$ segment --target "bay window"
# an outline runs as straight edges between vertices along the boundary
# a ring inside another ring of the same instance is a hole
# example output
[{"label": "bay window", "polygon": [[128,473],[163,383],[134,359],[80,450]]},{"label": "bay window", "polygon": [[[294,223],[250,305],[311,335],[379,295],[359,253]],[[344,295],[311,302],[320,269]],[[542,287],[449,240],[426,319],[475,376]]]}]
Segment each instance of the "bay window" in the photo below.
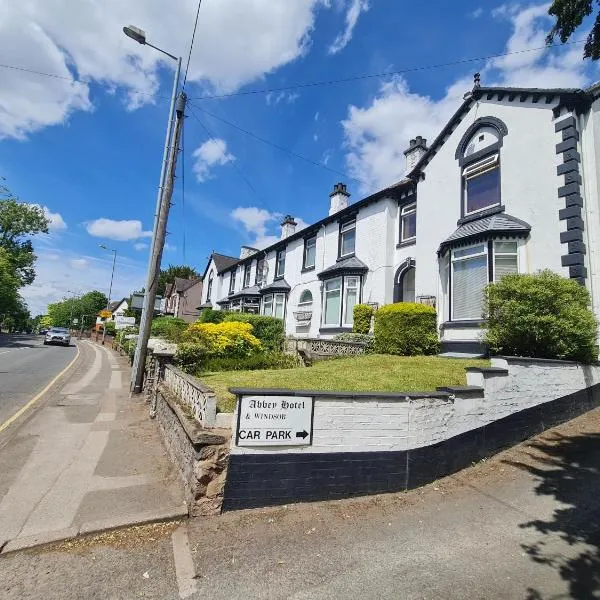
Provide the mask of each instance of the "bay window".
[{"label": "bay window", "polygon": [[340,225],[339,242],[339,254],[340,258],[352,255],[355,253],[356,227],[356,220],[355,219],[345,222]]},{"label": "bay window", "polygon": [[469,165],[464,168],[462,173],[464,185],[464,214],[466,215],[480,211],[500,204],[501,197],[500,190],[500,175],[499,154],[494,154],[480,161]]},{"label": "bay window", "polygon": [[351,327],[353,323],[353,314],[354,306],[359,302],[361,278],[358,276],[341,276],[333,279],[326,280],[323,285],[323,316],[322,323],[324,327]]},{"label": "bay window", "polygon": [[271,316],[283,319],[285,312],[285,294],[281,293],[276,293],[274,294],[268,294],[263,297],[262,304],[262,314],[265,316]]},{"label": "bay window", "polygon": [[[505,275],[512,273],[518,273],[518,246],[516,241],[497,241],[478,244],[464,248],[455,249],[451,251],[451,319],[455,321],[466,320],[480,320],[483,315],[484,290],[488,283],[498,281]],[[490,261],[490,252],[492,256]]]}]

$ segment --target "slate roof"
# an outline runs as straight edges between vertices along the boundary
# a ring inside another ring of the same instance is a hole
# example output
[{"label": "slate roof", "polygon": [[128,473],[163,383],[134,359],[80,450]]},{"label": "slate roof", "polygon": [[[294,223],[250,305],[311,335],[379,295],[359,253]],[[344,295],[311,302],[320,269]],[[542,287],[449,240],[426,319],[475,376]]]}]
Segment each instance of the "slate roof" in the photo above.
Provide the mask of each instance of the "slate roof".
[{"label": "slate roof", "polygon": [[341,274],[350,275],[359,275],[367,272],[368,268],[367,265],[355,256],[352,256],[338,261],[333,265],[324,270],[318,274],[319,279],[327,279]]},{"label": "slate roof", "polygon": [[530,232],[531,226],[524,221],[505,213],[500,213],[464,224],[459,227],[441,244],[437,254],[442,254],[447,248],[464,242],[487,238],[493,234],[505,234],[519,236],[525,236]]},{"label": "slate roof", "polygon": [[109,309],[112,313],[113,312],[119,308],[121,304],[127,301],[127,298],[123,298],[123,299],[116,301],[111,302],[109,305]]},{"label": "slate roof", "polygon": [[212,258],[219,274],[233,265],[239,262],[239,258],[228,256],[213,252],[212,254]]},{"label": "slate roof", "polygon": [[264,286],[265,287],[260,288],[260,294],[266,294],[276,292],[288,292],[291,290],[291,286],[287,283],[285,279],[278,279],[269,284]]},{"label": "slate roof", "polygon": [[232,299],[248,296],[258,296],[260,293],[260,288],[256,285],[252,286],[242,289],[229,297]]}]

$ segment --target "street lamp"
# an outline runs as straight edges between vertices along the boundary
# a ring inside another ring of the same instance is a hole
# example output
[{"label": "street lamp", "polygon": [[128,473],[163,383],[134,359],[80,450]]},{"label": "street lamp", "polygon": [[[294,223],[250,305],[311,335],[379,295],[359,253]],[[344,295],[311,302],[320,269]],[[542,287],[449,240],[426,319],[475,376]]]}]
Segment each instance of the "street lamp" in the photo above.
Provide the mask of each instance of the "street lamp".
[{"label": "street lamp", "polygon": [[[73,315],[73,302],[71,302],[70,305],[70,312],[69,327],[69,331],[70,331],[72,327]],[[66,292],[71,294],[75,297],[80,293],[69,290],[66,290]]]},{"label": "street lamp", "polygon": [[[108,297],[106,310],[109,310],[111,298],[113,282],[115,267],[117,251],[116,249],[112,249],[103,244],[99,244],[99,247],[105,250],[113,253],[113,260],[112,267],[110,284]],[[105,342],[106,326],[108,320],[108,316],[104,322],[102,341],[103,346]]]},{"label": "street lamp", "polygon": [[177,66],[174,79],[167,128],[165,139],[159,184],[157,195],[149,262],[146,280],[146,285],[138,339],[133,364],[131,380],[131,387],[133,392],[140,392],[143,380],[143,371],[151,323],[154,312],[154,306],[156,293],[155,276],[160,268],[160,258],[162,254],[162,246],[157,254],[155,247],[159,225],[161,208],[166,179],[169,150],[172,140],[175,120],[177,91],[179,84],[182,60],[160,48],[149,43],[146,38],[146,33],[141,29],[132,25],[122,27],[125,35],[137,42],[151,47],[177,62]]}]

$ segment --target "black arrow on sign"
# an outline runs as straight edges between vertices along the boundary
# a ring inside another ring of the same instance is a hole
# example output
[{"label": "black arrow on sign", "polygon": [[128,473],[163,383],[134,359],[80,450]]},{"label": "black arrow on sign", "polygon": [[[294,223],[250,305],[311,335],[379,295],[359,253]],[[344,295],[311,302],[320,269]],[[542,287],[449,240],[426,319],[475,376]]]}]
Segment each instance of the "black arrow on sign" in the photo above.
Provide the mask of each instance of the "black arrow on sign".
[{"label": "black arrow on sign", "polygon": [[305,439],[309,434],[307,431],[304,430],[300,432],[296,432],[296,437]]}]

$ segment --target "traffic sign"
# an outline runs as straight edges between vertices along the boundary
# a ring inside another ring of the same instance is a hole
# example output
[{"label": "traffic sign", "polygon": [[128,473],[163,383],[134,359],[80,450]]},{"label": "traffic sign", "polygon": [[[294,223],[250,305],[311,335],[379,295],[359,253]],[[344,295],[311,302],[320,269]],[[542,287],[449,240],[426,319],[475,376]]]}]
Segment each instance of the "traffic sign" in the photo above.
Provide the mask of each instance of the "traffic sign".
[{"label": "traffic sign", "polygon": [[112,317],[112,312],[108,310],[102,310],[98,313],[101,318],[107,319]]},{"label": "traffic sign", "polygon": [[303,446],[312,445],[313,398],[304,396],[242,396],[239,403],[238,414],[238,426],[236,440],[236,446]]}]

